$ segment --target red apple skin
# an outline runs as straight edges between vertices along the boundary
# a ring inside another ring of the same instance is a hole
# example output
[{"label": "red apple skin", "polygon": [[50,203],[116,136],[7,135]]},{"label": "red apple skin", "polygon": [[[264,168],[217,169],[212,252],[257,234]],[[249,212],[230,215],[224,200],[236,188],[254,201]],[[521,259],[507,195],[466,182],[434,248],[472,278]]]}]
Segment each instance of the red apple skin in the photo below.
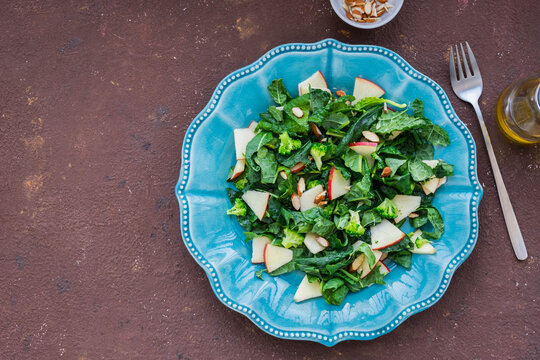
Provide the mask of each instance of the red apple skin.
[{"label": "red apple skin", "polygon": [[369,80],[362,78],[358,77],[356,78],[361,79],[372,84],[378,88],[383,92],[383,96],[385,93],[385,91],[378,85]]},{"label": "red apple skin", "polygon": [[320,70],[318,71],[322,78],[325,84],[326,88],[328,88],[327,82],[324,76]]},{"label": "red apple skin", "polygon": [[378,250],[386,248],[395,244],[402,240],[405,236],[404,232],[403,235],[403,236],[394,242],[389,244],[382,247],[376,247],[378,248],[372,247],[372,250]]},{"label": "red apple skin", "polygon": [[335,168],[333,165],[332,167],[329,174],[328,187],[328,194],[329,200],[333,200],[332,197],[332,182],[334,174]]},{"label": "red apple skin", "polygon": [[296,164],[291,168],[291,173],[296,173],[304,169],[306,165],[300,162]]},{"label": "red apple skin", "polygon": [[368,142],[357,142],[353,143],[350,143],[349,142],[348,147],[359,146],[370,146],[375,147],[379,144],[376,143]]},{"label": "red apple skin", "polygon": [[264,219],[264,214],[266,213],[268,206],[270,194],[268,194],[266,202],[265,211],[264,209],[263,216],[260,218],[259,219],[261,222],[263,217]]},{"label": "red apple skin", "polygon": [[231,180],[233,180],[244,172],[245,171],[242,171],[234,174],[233,175],[230,179]]},{"label": "red apple skin", "polygon": [[379,263],[385,268],[386,268],[387,271],[390,272],[390,270],[386,265],[384,262],[380,261]]},{"label": "red apple skin", "polygon": [[268,272],[267,262],[266,257],[266,252],[269,244],[266,244],[264,248],[263,255],[264,262],[267,272]]}]

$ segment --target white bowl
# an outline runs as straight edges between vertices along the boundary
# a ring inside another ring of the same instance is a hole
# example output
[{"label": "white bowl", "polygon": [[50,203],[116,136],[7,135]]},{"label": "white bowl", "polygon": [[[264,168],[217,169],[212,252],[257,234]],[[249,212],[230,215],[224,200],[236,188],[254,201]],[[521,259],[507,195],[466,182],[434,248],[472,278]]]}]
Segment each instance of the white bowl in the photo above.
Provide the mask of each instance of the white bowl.
[{"label": "white bowl", "polygon": [[400,10],[403,4],[403,0],[388,0],[387,3],[393,6],[389,11],[382,14],[377,21],[370,23],[362,23],[358,22],[348,19],[342,5],[344,0],[330,0],[332,6],[336,14],[345,22],[354,27],[362,29],[371,29],[379,27],[384,25],[392,20],[397,14]]}]

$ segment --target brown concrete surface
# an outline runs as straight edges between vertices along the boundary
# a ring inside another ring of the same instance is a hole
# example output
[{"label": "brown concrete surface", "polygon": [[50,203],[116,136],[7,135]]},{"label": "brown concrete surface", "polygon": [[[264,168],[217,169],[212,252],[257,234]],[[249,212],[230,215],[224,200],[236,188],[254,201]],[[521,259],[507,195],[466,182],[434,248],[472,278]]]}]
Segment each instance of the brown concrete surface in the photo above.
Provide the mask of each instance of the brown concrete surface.
[{"label": "brown concrete surface", "polygon": [[[333,13],[328,1],[107,1],[102,0],[30,1],[2,1],[0,26],[0,359],[365,359],[540,359],[539,202],[540,156],[538,146],[522,147],[508,143],[497,130],[493,119],[496,97],[514,78],[540,70],[540,8],[536,0],[474,0],[406,1],[396,20],[380,29],[362,32],[347,26]],[[289,42],[314,42],[331,36],[345,42],[383,45],[399,53],[420,71],[428,75],[444,87],[461,119],[468,125],[478,143],[479,175],[486,192],[480,207],[480,234],[476,250],[457,272],[445,296],[433,307],[411,318],[391,333],[371,342],[346,342],[329,349],[315,343],[280,340],[262,332],[246,318],[222,305],[212,293],[206,277],[185,249],[179,230],[179,216],[173,189],[179,172],[181,143],[190,120],[204,107],[219,80],[232,71],[251,62],[276,45]],[[450,88],[446,63],[448,44],[468,39],[481,65],[485,88],[481,105],[530,255],[524,263],[515,260],[507,235],[485,149],[472,108],[456,99]]]}]

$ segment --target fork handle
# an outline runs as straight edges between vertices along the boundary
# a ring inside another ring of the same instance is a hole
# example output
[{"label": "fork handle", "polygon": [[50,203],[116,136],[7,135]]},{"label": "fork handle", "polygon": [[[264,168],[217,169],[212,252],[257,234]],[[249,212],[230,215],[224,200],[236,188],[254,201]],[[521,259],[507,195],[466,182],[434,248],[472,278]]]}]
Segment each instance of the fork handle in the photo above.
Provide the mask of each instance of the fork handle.
[{"label": "fork handle", "polygon": [[526,248],[515,214],[502,177],[499,168],[487,129],[485,125],[481,111],[477,102],[472,104],[478,118],[493,171],[498,194],[507,228],[515,254],[518,260],[525,260],[528,256]]}]

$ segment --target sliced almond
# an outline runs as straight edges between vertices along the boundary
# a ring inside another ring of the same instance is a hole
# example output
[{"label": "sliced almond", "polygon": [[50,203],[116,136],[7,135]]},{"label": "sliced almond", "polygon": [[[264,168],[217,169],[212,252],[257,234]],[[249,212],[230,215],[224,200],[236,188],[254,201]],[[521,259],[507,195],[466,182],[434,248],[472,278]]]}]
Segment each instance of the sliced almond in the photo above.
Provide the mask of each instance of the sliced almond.
[{"label": "sliced almond", "polygon": [[302,118],[304,115],[304,114],[301,108],[297,107],[293,107],[291,110],[294,115],[298,118]]},{"label": "sliced almond", "polygon": [[299,196],[302,196],[302,193],[305,191],[306,187],[305,180],[302,176],[298,181],[297,186],[297,191]]},{"label": "sliced almond", "polygon": [[371,22],[369,23],[374,22],[378,19],[374,18],[367,18],[363,20],[366,22]]},{"label": "sliced almond", "polygon": [[347,94],[342,90],[338,90],[337,92],[336,90],[336,95],[340,97],[344,96]]},{"label": "sliced almond", "polygon": [[391,175],[392,171],[390,167],[385,167],[382,172],[380,176],[382,178],[389,177]]},{"label": "sliced almond", "polygon": [[362,131],[362,135],[368,140],[371,142],[375,143],[379,143],[380,141],[380,139],[377,134],[374,133],[370,131],[364,130],[366,131]]},{"label": "sliced almond", "polygon": [[345,13],[347,18],[350,20],[353,20],[354,22],[355,19],[351,14],[350,12],[346,11],[346,13]]},{"label": "sliced almond", "polygon": [[367,2],[364,7],[364,9],[365,13],[370,14],[371,12],[372,7],[372,3],[371,2]]},{"label": "sliced almond", "polygon": [[409,214],[408,217],[411,218],[416,218],[420,216],[416,213],[413,212]]},{"label": "sliced almond", "polygon": [[297,194],[293,193],[291,196],[291,200],[293,208],[298,211],[300,208],[300,198]]},{"label": "sliced almond", "polygon": [[310,121],[310,125],[311,129],[317,138],[320,138],[322,135],[322,133],[319,128],[315,123],[311,122]]},{"label": "sliced almond", "polygon": [[318,205],[321,206],[325,205],[329,202],[327,201],[321,201],[321,203],[320,201]]},{"label": "sliced almond", "polygon": [[377,15],[377,7],[375,3],[372,3],[372,6],[371,15],[376,17]]},{"label": "sliced almond", "polygon": [[387,0],[378,0],[379,2],[383,4],[387,2]]},{"label": "sliced almond", "polygon": [[285,180],[289,179],[288,178],[288,176],[286,172],[284,171],[280,171],[280,176]]},{"label": "sliced almond", "polygon": [[350,272],[354,272],[358,270],[362,264],[365,258],[365,256],[360,255],[358,256],[357,256],[351,264],[350,263],[349,270]]},{"label": "sliced almond", "polygon": [[319,237],[316,238],[317,243],[323,247],[325,247],[325,248],[329,246],[330,245],[328,241],[324,238],[319,236]]},{"label": "sliced almond", "polygon": [[388,110],[387,103],[384,103],[383,108],[384,113],[388,113]]},{"label": "sliced almond", "polygon": [[324,190],[323,192],[316,196],[314,200],[315,205],[316,204],[320,204],[325,198],[327,194],[326,190],[325,192]]}]

